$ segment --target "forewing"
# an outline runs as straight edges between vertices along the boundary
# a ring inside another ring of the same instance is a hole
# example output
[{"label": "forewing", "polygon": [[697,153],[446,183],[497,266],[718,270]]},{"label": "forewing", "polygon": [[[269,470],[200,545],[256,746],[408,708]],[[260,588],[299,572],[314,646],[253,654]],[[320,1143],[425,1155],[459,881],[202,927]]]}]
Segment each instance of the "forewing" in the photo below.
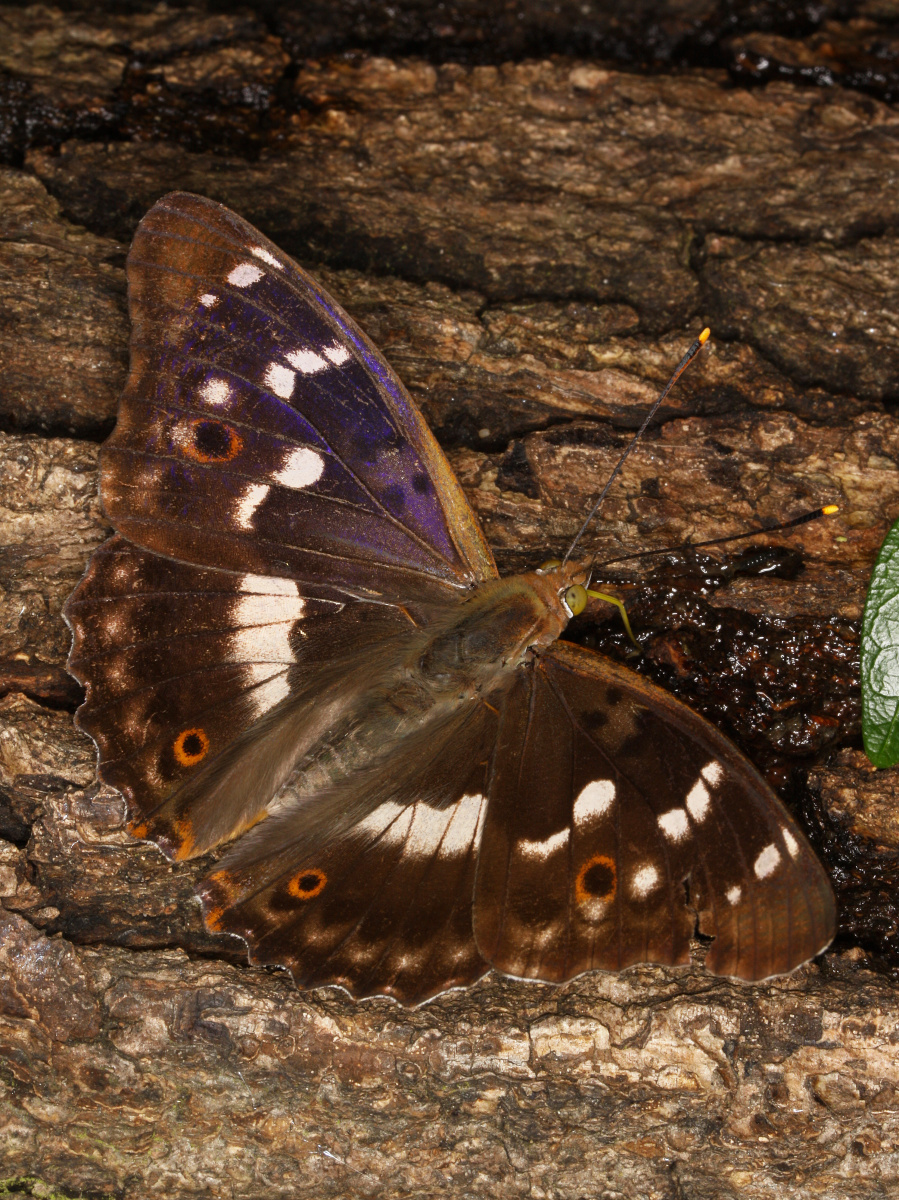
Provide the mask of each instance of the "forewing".
[{"label": "forewing", "polygon": [[827,947],[834,933],[835,905],[829,881],[798,827],[756,771],[714,727],[665,692],[592,652],[560,642],[526,666],[502,709],[476,884],[474,927],[479,951],[495,968],[516,976],[561,981],[592,968],[620,969],[637,962],[687,963],[695,931],[712,938],[705,964],[714,973],[756,980],[790,971]]},{"label": "forewing", "polygon": [[102,498],[117,530],[144,548],[199,565],[292,578],[303,583],[409,602],[444,597],[496,574],[490,552],[453,473],[411,399],[381,356],[355,324],[300,267],[239,216],[208,199],[177,192],[160,199],[139,224],[128,259],[129,300],[133,327],[130,374],[121,400],[117,427],[102,453]]},{"label": "forewing", "polygon": [[[471,984],[489,969],[474,944],[471,915],[477,855],[486,803],[484,791],[490,744],[495,736],[495,718],[488,708],[461,713],[440,729],[427,731],[387,759],[377,772],[360,772],[329,795],[317,796],[264,823],[242,840],[200,887],[209,925],[216,930],[236,933],[248,941],[252,961],[287,966],[300,986],[340,985],[357,997],[385,994],[407,1004],[417,1004],[449,988]],[[321,818],[321,807],[329,814],[363,813],[350,824]]]}]

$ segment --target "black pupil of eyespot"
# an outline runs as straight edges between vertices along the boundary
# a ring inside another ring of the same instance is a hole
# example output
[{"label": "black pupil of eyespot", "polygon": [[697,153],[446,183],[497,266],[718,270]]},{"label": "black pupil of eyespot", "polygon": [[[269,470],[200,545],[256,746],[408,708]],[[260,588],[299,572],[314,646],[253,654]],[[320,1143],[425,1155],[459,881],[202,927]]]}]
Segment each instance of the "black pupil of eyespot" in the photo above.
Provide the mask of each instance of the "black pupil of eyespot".
[{"label": "black pupil of eyespot", "polygon": [[319,876],[310,872],[300,877],[299,882],[299,890],[305,892],[312,891],[319,885],[320,881]]},{"label": "black pupil of eyespot", "polygon": [[228,428],[215,422],[202,422],[196,426],[195,437],[195,443],[196,449],[206,456],[213,458],[227,457],[231,449],[232,434]]},{"label": "black pupil of eyespot", "polygon": [[202,753],[203,749],[201,739],[195,734],[189,734],[184,739],[182,745],[183,752],[190,757],[194,757]]},{"label": "black pupil of eyespot", "polygon": [[614,886],[614,873],[608,865],[603,863],[595,863],[588,868],[583,877],[582,884],[584,891],[593,896],[607,896]]}]

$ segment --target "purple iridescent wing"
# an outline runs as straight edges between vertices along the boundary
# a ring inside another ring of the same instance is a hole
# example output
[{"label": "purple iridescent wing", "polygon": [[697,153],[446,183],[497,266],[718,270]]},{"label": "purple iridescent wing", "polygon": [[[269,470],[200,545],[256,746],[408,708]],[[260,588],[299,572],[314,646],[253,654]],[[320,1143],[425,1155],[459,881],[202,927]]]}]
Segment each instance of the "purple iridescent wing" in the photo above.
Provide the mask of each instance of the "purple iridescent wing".
[{"label": "purple iridescent wing", "polygon": [[496,573],[493,559],[453,473],[415,406],[378,351],[353,322],[300,267],[240,217],[210,200],[175,192],[161,199],[140,222],[128,259],[129,300],[133,326],[130,375],[120,403],[118,425],[103,450],[101,486],[105,509],[117,530],[135,544],[180,561],[222,569],[294,579],[318,593],[361,596],[401,603],[445,599]]}]

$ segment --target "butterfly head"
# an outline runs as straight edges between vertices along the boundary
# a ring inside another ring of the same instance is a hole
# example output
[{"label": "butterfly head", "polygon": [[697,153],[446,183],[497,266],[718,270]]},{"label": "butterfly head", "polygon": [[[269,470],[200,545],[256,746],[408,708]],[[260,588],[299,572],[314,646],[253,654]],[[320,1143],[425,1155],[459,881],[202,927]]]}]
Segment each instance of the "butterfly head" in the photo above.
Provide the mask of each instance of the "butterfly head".
[{"label": "butterfly head", "polygon": [[550,559],[545,561],[537,571],[538,575],[551,577],[552,582],[558,583],[558,597],[570,617],[578,616],[585,609],[588,598],[587,585],[590,573],[589,566],[584,563],[564,563],[558,559]]}]

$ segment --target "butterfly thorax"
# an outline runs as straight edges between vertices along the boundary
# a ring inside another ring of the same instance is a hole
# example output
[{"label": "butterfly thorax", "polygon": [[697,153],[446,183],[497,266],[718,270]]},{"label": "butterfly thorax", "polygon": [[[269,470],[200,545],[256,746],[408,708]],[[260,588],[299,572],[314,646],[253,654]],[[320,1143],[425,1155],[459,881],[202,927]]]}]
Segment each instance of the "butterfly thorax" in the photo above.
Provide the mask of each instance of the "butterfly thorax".
[{"label": "butterfly thorax", "polygon": [[445,694],[455,700],[465,697],[475,698],[496,688],[521,665],[529,651],[549,645],[556,640],[571,616],[562,599],[558,579],[534,572],[521,575],[488,581],[478,586],[468,598],[448,611],[435,625],[435,629],[418,657],[416,672],[423,686],[436,695]]},{"label": "butterfly thorax", "polygon": [[457,710],[460,702],[477,701],[504,688],[530,652],[552,644],[571,617],[560,596],[558,582],[536,573],[485,581],[461,601],[431,609],[425,624],[405,640],[405,654],[397,655],[392,664],[368,678],[368,686],[357,690],[355,703],[347,705],[322,740],[298,762],[298,774],[305,777],[305,786],[314,790],[325,776],[343,775],[386,753],[410,736],[417,736],[424,727],[438,725]]}]

